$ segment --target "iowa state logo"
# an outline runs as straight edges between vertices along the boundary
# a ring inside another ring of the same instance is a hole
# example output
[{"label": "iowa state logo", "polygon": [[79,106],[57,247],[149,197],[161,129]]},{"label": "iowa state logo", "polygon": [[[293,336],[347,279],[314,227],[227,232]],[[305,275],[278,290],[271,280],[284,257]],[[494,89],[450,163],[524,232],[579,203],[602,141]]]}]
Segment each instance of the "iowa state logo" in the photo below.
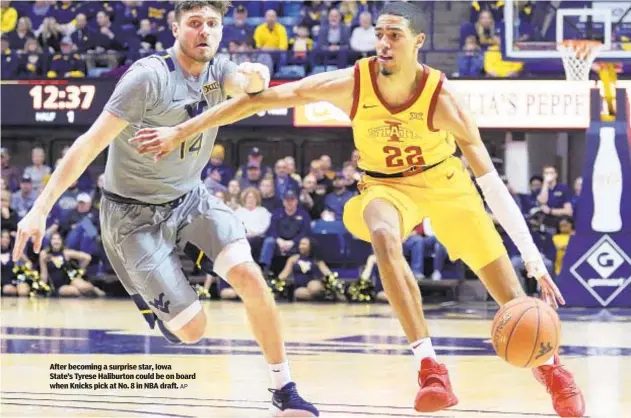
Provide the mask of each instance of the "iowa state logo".
[{"label": "iowa state logo", "polygon": [[616,243],[610,236],[604,235],[570,268],[570,272],[604,308],[608,305],[631,283],[631,259]]},{"label": "iowa state logo", "polygon": [[417,132],[402,125],[402,122],[392,121],[384,121],[384,125],[368,129],[368,137],[376,139],[385,139],[389,142],[401,142],[401,140],[412,139],[421,139],[421,136]]}]

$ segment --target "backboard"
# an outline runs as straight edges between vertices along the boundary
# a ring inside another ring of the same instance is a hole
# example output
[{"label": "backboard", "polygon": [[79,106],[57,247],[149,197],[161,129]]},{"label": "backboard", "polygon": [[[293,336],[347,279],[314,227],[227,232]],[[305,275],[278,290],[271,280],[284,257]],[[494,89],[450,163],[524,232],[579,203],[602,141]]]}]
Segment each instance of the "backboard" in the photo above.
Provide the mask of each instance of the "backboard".
[{"label": "backboard", "polygon": [[514,0],[509,0],[505,2],[504,13],[503,38],[502,50],[506,59],[526,62],[550,59],[562,59],[556,45],[563,40],[572,39],[597,40],[603,43],[603,47],[597,57],[597,61],[631,62],[631,1],[545,1],[529,2]]}]

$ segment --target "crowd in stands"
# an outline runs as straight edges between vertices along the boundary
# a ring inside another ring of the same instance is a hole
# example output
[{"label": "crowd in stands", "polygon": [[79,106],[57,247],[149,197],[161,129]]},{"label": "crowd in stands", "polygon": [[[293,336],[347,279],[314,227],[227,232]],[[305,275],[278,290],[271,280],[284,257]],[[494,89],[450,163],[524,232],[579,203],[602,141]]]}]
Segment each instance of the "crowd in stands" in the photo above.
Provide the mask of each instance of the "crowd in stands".
[{"label": "crowd in stands", "polygon": [[[345,203],[357,193],[360,171],[357,166],[357,150],[340,169],[333,168],[328,154],[312,161],[304,174],[297,173],[294,159],[289,156],[268,165],[259,147],[251,148],[244,163],[236,169],[225,161],[225,150],[221,144],[216,144],[201,179],[209,190],[231,208],[245,225],[254,256],[267,276],[287,275],[300,276],[308,299],[308,283],[330,273],[328,265],[345,266],[351,263],[357,275],[362,265],[370,264],[371,249],[368,243],[354,260],[341,260],[348,251],[342,248],[359,244],[346,231],[342,222]],[[101,294],[99,288],[89,287],[89,279],[112,273],[100,242],[99,208],[104,176],[89,170],[59,198],[48,218],[44,248],[48,250],[38,257],[30,244],[24,258],[40,269],[41,277],[51,277],[53,288],[58,292],[65,285],[62,295]],[[547,165],[541,174],[530,179],[530,194],[519,194],[505,181],[528,222],[550,272],[557,275],[560,270],[564,252],[573,230],[572,216],[579,210],[580,178],[575,181],[573,190],[558,181],[556,168]],[[19,220],[32,207],[37,196],[50,177],[52,168],[47,164],[45,150],[37,145],[31,150],[32,165],[19,168],[12,165],[9,150],[2,148],[2,285],[13,285],[14,275],[11,271],[16,261],[11,259],[10,248]],[[447,268],[450,264],[446,248],[435,238],[430,219],[426,219],[404,239],[403,250],[418,281],[438,281],[453,274]],[[516,270],[524,286],[533,294],[536,290],[526,277],[521,259],[515,247],[498,225]],[[72,272],[82,272],[84,281],[68,280],[68,266],[75,262]],[[379,283],[378,269],[372,268],[361,273]],[[224,297],[236,297],[224,283]],[[9,286],[9,292],[17,293],[17,288]],[[212,281],[210,277],[205,286],[207,290]],[[339,245],[344,238],[348,243]]]}]

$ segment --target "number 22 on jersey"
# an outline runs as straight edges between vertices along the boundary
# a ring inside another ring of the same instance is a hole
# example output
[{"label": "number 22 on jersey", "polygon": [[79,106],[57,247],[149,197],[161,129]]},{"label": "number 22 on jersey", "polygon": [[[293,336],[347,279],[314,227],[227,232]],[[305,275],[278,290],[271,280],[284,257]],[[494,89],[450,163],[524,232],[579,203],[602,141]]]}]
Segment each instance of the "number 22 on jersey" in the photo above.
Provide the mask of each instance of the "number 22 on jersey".
[{"label": "number 22 on jersey", "polygon": [[383,151],[386,155],[385,160],[387,167],[392,168],[400,167],[423,166],[425,162],[423,157],[421,148],[418,146],[408,146],[403,149],[395,146],[388,146],[383,146]]}]

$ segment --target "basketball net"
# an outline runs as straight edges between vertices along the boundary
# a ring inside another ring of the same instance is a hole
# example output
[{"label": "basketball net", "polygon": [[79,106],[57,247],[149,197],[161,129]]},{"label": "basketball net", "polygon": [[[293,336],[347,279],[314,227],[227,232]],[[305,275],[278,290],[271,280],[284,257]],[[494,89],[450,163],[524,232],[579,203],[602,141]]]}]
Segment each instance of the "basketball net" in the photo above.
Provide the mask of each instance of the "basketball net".
[{"label": "basketball net", "polygon": [[593,62],[603,46],[601,42],[589,40],[565,40],[558,44],[557,48],[561,55],[567,80],[576,81],[588,81]]}]

